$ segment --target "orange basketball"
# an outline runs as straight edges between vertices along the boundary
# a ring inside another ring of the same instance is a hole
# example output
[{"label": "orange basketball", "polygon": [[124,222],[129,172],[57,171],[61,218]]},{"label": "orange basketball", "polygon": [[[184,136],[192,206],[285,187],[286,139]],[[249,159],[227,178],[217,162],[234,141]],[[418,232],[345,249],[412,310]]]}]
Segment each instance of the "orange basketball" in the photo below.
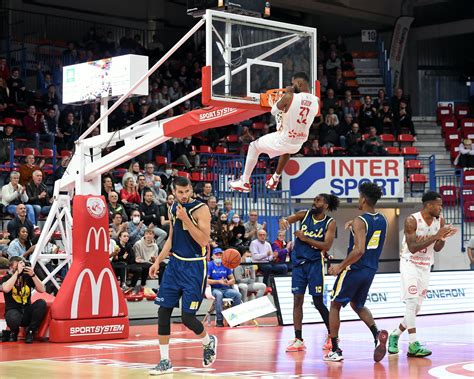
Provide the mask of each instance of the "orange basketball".
[{"label": "orange basketball", "polygon": [[234,269],[240,265],[241,260],[241,256],[238,250],[230,248],[226,250],[225,250],[223,254],[222,260],[222,264],[226,267],[230,269]]}]

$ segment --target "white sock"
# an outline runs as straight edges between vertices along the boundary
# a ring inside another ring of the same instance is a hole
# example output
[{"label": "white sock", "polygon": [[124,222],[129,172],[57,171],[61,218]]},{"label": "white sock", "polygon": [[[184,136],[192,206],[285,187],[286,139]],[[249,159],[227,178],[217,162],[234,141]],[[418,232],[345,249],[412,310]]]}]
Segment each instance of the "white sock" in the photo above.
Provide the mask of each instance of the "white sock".
[{"label": "white sock", "polygon": [[245,168],[242,177],[243,182],[245,183],[249,183],[250,181],[250,177],[258,161],[259,154],[255,146],[255,142],[252,142],[249,146],[249,148],[246,159]]},{"label": "white sock", "polygon": [[273,177],[275,180],[279,180],[281,176],[280,174],[275,173],[274,172]]},{"label": "white sock", "polygon": [[409,343],[412,343],[417,341],[416,337],[416,333],[409,333]]},{"label": "white sock", "polygon": [[159,344],[160,350],[161,361],[162,360],[169,360],[169,346],[168,344],[164,345]]},{"label": "white sock", "polygon": [[395,336],[400,336],[403,332],[404,331],[400,330],[400,328],[395,328],[397,329],[393,330],[392,334],[397,335]]},{"label": "white sock", "polygon": [[206,334],[202,339],[202,344],[204,345],[208,345],[210,342],[210,338],[208,334],[206,332]]}]

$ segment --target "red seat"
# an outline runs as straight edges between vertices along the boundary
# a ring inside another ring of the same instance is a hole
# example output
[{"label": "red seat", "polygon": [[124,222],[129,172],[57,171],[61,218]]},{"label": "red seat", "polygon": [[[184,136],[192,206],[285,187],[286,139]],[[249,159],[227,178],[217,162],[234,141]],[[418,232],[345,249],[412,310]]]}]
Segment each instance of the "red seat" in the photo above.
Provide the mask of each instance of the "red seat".
[{"label": "red seat", "polygon": [[465,119],[461,120],[461,131],[462,135],[468,138],[467,135],[472,134],[474,135],[474,119],[470,118],[469,119]]},{"label": "red seat", "polygon": [[464,203],[464,221],[469,222],[474,222],[474,201],[469,201]]},{"label": "red seat", "polygon": [[449,132],[457,131],[457,120],[454,118],[446,118],[446,119],[442,121],[441,126],[442,124],[441,130],[442,136],[444,136]]},{"label": "red seat", "polygon": [[407,156],[413,156],[415,157],[419,155],[419,153],[416,147],[402,147],[401,150],[402,155]]},{"label": "red seat", "polygon": [[196,171],[191,173],[191,181],[202,181],[204,180],[204,176],[202,172],[198,172]]},{"label": "red seat", "polygon": [[425,186],[428,181],[426,175],[422,174],[412,174],[409,176],[410,190],[412,192],[424,192]]},{"label": "red seat", "polygon": [[43,148],[40,155],[39,156],[43,158],[48,159],[53,158],[54,153],[52,149]]},{"label": "red seat", "polygon": [[206,181],[211,182],[213,182],[217,180],[218,178],[217,174],[213,173],[208,173],[206,177]]},{"label": "red seat", "polygon": [[439,192],[442,198],[443,204],[444,205],[451,206],[456,205],[458,196],[458,188],[455,186],[451,185],[447,185],[445,186],[440,186],[439,188]]},{"label": "red seat", "polygon": [[464,171],[462,181],[463,187],[468,186],[472,186],[474,189],[474,170],[470,169],[472,170],[468,170]]},{"label": "red seat", "polygon": [[23,150],[24,155],[26,156],[30,155],[34,155],[35,157],[39,156],[39,151],[37,149],[33,148],[26,148],[26,146]]},{"label": "red seat", "polygon": [[264,129],[265,125],[265,123],[263,122],[254,122],[252,126],[252,128],[256,130],[260,130]]},{"label": "red seat", "polygon": [[14,156],[16,157],[20,157],[25,156],[24,151],[23,153],[23,148],[17,148],[19,149],[14,149]]},{"label": "red seat", "polygon": [[467,202],[471,201],[474,202],[474,187],[470,188],[464,188],[460,190],[460,198],[461,198],[463,202]]},{"label": "red seat", "polygon": [[413,135],[409,134],[400,134],[398,137],[398,141],[400,145],[400,147],[405,146],[412,146],[415,141],[415,137]]},{"label": "red seat", "polygon": [[458,156],[459,152],[459,146],[454,146],[454,145],[450,147],[450,154],[451,162],[453,163],[457,156]]},{"label": "red seat", "polygon": [[201,145],[198,150],[199,153],[207,153],[212,154],[212,150],[211,146],[203,145]]},{"label": "red seat", "polygon": [[178,171],[177,175],[182,177],[186,177],[186,178],[190,179],[191,177],[190,173],[183,171]]},{"label": "red seat", "polygon": [[463,119],[468,117],[469,111],[469,106],[464,104],[460,104],[462,105],[456,105],[455,108],[455,115],[457,119]]},{"label": "red seat", "polygon": [[453,109],[451,105],[447,106],[442,106],[437,108],[437,119],[440,123],[441,122],[445,119],[453,116]]},{"label": "red seat", "polygon": [[390,143],[392,147],[394,145],[395,139],[394,135],[390,134],[381,134],[380,137],[383,143],[385,144]]},{"label": "red seat", "polygon": [[407,178],[408,177],[412,174],[414,173],[416,174],[420,173],[423,168],[422,162],[418,160],[406,160],[404,164]]},{"label": "red seat", "polygon": [[346,153],[346,149],[342,147],[341,147],[334,146],[329,149],[329,154],[332,155],[345,155]]},{"label": "red seat", "polygon": [[217,146],[215,149],[215,153],[218,154],[228,154],[228,149],[226,148],[221,146]]},{"label": "red seat", "polygon": [[167,157],[163,156],[156,156],[155,159],[155,163],[159,166],[165,165],[169,162],[168,161]]},{"label": "red seat", "polygon": [[400,149],[397,147],[390,146],[385,148],[388,154],[392,156],[396,156],[401,154]]},{"label": "red seat", "polygon": [[5,118],[3,121],[4,124],[6,125],[10,125],[16,127],[21,127],[22,125],[22,124],[21,120],[13,118]]},{"label": "red seat", "polygon": [[73,155],[72,151],[68,150],[61,150],[60,153],[60,157],[62,158],[67,157],[71,157]]},{"label": "red seat", "polygon": [[231,142],[229,143],[235,142],[233,143],[238,142],[239,138],[239,136],[235,134],[231,135],[228,135],[226,138],[227,142]]},{"label": "red seat", "polygon": [[448,150],[449,149],[452,147],[450,146],[457,146],[460,144],[461,138],[459,132],[455,131],[450,131],[445,134],[445,146]]}]

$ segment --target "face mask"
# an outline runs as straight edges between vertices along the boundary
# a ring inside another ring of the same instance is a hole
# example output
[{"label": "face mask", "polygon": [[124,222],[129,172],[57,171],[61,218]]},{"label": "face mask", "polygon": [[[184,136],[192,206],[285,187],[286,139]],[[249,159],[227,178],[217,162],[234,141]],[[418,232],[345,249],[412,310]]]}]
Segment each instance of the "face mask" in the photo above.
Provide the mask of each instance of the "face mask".
[{"label": "face mask", "polygon": [[235,223],[239,223],[240,219],[238,218],[232,218],[232,221]]},{"label": "face mask", "polygon": [[158,181],[154,183],[154,185],[156,188],[160,188],[161,187],[161,183],[162,182]]},{"label": "face mask", "polygon": [[170,175],[172,173],[172,169],[166,169],[165,172],[166,174]]},{"label": "face mask", "polygon": [[135,224],[139,224],[140,220],[140,217],[138,216],[136,216],[132,218],[132,222]]},{"label": "face mask", "polygon": [[191,140],[184,140],[184,144],[187,145],[189,145],[191,142]]},{"label": "face mask", "polygon": [[251,257],[246,257],[245,260],[246,263],[252,263],[252,261]]},{"label": "face mask", "polygon": [[222,263],[222,259],[220,258],[214,258],[214,262],[218,264],[221,264]]}]

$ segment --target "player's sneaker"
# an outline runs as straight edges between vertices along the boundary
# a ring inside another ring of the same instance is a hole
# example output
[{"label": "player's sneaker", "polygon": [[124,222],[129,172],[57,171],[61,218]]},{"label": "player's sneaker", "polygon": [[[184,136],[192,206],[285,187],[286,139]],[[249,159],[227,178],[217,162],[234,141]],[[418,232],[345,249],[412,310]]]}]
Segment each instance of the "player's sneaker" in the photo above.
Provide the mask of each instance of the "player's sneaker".
[{"label": "player's sneaker", "polygon": [[165,374],[173,372],[173,368],[169,359],[162,359],[157,366],[156,366],[151,370],[147,373],[152,376],[156,376]]},{"label": "player's sneaker", "polygon": [[286,349],[286,352],[297,352],[306,350],[306,347],[303,341],[296,338],[294,340],[290,341]]},{"label": "player's sneaker", "polygon": [[209,344],[203,346],[203,367],[208,367],[212,365],[216,359],[217,353],[217,337],[213,335],[209,335],[210,340]]},{"label": "player's sneaker", "polygon": [[229,184],[230,189],[236,191],[246,193],[250,192],[251,187],[249,183],[245,183],[242,179],[238,179],[238,180],[231,181]]},{"label": "player's sneaker", "polygon": [[400,336],[397,335],[392,333],[389,337],[388,348],[389,355],[390,354],[398,354],[399,352],[398,344],[399,338]]},{"label": "player's sneaker", "polygon": [[269,180],[266,181],[266,188],[270,190],[276,190],[279,183],[279,179],[275,179],[273,175],[272,175]]},{"label": "player's sneaker", "polygon": [[373,357],[375,362],[379,362],[383,359],[386,354],[387,349],[386,347],[388,336],[388,332],[385,330],[380,330],[377,335],[377,339],[376,346],[375,348]]},{"label": "player's sneaker", "polygon": [[432,353],[431,351],[422,345],[417,341],[414,342],[409,344],[407,355],[409,357],[425,357],[431,355]]},{"label": "player's sneaker", "polygon": [[327,335],[325,341],[325,342],[322,347],[323,350],[332,350],[332,343],[331,339],[329,335]]},{"label": "player's sneaker", "polygon": [[323,358],[324,361],[328,361],[337,362],[341,361],[344,359],[342,354],[342,350],[341,349],[337,349],[335,352],[331,351],[326,355]]}]

